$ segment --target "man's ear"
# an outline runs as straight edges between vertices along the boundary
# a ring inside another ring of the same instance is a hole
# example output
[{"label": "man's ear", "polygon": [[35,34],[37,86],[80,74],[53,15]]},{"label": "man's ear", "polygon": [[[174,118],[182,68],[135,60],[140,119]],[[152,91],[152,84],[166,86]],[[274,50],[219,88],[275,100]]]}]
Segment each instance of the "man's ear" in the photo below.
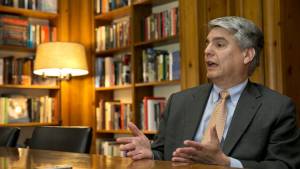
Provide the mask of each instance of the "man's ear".
[{"label": "man's ear", "polygon": [[250,63],[253,59],[255,55],[255,49],[253,48],[248,48],[244,50],[243,53],[244,60],[244,64],[246,64]]}]

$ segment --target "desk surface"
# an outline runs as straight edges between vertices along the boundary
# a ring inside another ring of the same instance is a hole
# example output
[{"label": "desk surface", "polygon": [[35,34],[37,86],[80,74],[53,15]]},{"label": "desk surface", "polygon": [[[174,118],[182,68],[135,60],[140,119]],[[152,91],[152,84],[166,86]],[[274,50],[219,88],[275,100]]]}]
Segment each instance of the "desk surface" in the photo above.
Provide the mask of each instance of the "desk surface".
[{"label": "desk surface", "polygon": [[56,166],[72,166],[72,169],[151,169],[170,169],[168,168],[177,169],[230,169],[230,168],[218,166],[198,164],[189,164],[175,163],[168,161],[143,160],[137,161],[133,161],[129,158],[114,157],[104,156],[92,154],[87,154],[73,153],[53,151],[40,150],[17,148],[8,148],[0,147],[0,169],[52,169]]}]

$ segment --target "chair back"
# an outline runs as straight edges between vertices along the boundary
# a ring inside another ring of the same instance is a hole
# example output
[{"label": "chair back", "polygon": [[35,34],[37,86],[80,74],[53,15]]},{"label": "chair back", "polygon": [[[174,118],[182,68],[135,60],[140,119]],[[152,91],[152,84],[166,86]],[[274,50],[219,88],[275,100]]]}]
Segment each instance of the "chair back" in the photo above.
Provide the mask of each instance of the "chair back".
[{"label": "chair back", "polygon": [[15,147],[17,143],[19,136],[20,133],[20,129],[15,127],[0,127],[0,147]]},{"label": "chair back", "polygon": [[53,150],[58,151],[74,152],[81,153],[89,153],[91,143],[92,139],[92,128],[88,127],[65,127],[59,126],[61,127],[51,126],[45,126],[41,127],[36,127],[33,132],[32,137],[29,142],[29,147],[33,149]]}]

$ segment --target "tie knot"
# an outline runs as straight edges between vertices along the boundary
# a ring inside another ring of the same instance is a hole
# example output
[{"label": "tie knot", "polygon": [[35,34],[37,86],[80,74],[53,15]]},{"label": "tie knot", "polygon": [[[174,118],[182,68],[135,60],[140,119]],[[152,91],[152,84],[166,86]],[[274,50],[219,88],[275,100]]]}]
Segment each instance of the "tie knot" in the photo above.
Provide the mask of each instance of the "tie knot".
[{"label": "tie knot", "polygon": [[225,90],[224,90],[220,92],[220,97],[223,99],[227,99],[229,95],[229,92]]}]

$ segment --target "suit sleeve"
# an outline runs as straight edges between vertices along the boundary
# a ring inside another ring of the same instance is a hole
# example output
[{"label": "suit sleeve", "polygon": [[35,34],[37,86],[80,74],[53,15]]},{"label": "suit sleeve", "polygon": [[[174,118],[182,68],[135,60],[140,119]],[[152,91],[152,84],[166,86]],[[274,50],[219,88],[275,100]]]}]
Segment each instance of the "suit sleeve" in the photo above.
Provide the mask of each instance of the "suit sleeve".
[{"label": "suit sleeve", "polygon": [[296,125],[296,117],[295,119],[296,111],[294,105],[290,99],[283,99],[281,108],[280,109],[280,113],[275,123],[272,127],[269,134],[270,134],[266,151],[265,157],[263,161],[240,160],[245,168],[262,169],[300,169],[299,163],[300,159],[300,134],[299,130]]},{"label": "suit sleeve", "polygon": [[151,146],[155,161],[156,160],[164,160],[164,147],[165,141],[166,127],[168,120],[169,113],[171,108],[170,108],[172,103],[173,95],[173,94],[169,97],[168,102],[162,117],[159,128],[159,132],[155,137],[154,141]]}]

